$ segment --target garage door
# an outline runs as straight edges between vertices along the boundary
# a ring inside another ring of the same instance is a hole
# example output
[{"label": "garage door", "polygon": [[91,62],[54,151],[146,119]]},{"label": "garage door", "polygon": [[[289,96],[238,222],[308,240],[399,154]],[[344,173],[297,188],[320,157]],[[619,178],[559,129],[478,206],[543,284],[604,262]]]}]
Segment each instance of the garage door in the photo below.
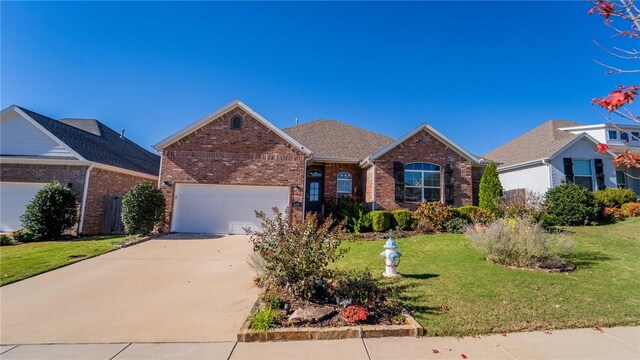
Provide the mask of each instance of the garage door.
[{"label": "garage door", "polygon": [[196,184],[176,184],[173,213],[172,232],[202,233],[244,234],[243,226],[258,229],[260,224],[254,213],[255,210],[264,211],[267,215],[272,215],[271,208],[278,207],[282,212],[288,207],[289,187],[241,186],[206,185]]},{"label": "garage door", "polygon": [[20,216],[24,213],[26,206],[34,197],[37,192],[47,184],[43,183],[24,183],[0,182],[0,232],[9,232],[21,228]]}]

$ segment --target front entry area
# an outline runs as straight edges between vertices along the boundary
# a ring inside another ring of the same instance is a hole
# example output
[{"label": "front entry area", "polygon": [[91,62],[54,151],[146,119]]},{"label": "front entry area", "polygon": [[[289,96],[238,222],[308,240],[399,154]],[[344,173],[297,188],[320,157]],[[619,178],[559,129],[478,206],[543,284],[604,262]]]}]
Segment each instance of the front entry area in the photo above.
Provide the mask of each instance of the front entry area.
[{"label": "front entry area", "polygon": [[283,187],[189,184],[179,183],[176,184],[171,231],[187,233],[236,234],[245,234],[243,228],[248,227],[259,230],[260,224],[255,215],[255,211],[262,211],[271,216],[273,207],[277,207],[283,212],[287,209],[289,202],[289,187]]}]

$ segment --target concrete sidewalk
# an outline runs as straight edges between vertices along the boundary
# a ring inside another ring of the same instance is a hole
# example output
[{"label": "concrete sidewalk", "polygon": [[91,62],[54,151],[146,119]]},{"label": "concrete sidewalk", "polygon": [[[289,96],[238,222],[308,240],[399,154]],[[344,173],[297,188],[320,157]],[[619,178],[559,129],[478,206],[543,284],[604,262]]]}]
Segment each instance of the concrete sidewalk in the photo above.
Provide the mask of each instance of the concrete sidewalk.
[{"label": "concrete sidewalk", "polygon": [[546,332],[512,333],[505,336],[497,335],[459,338],[443,337],[359,339],[320,341],[253,343],[219,342],[197,343],[148,343],[13,345],[0,347],[1,360],[22,359],[112,359],[118,360],[131,359],[180,359],[184,360],[197,359],[367,359],[373,360],[386,359],[490,359],[495,360],[510,359],[640,359],[640,327],[603,328],[601,332],[594,329],[577,329]]}]

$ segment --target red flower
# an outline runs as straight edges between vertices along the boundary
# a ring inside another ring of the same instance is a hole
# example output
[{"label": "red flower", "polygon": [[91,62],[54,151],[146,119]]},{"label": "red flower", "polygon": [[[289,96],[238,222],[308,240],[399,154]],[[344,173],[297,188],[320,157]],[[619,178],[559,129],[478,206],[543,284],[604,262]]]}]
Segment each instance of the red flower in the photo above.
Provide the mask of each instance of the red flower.
[{"label": "red flower", "polygon": [[368,314],[365,308],[359,305],[351,305],[342,310],[342,314],[346,321],[351,324],[367,320]]},{"label": "red flower", "polygon": [[606,144],[602,143],[598,143],[596,147],[596,151],[602,153],[604,153],[609,150],[609,146]]},{"label": "red flower", "polygon": [[609,19],[610,16],[616,13],[614,9],[615,4],[613,2],[609,2],[604,0],[597,0],[594,7],[593,7],[588,11],[589,15],[592,15],[597,11],[599,15],[603,16],[605,19]]}]

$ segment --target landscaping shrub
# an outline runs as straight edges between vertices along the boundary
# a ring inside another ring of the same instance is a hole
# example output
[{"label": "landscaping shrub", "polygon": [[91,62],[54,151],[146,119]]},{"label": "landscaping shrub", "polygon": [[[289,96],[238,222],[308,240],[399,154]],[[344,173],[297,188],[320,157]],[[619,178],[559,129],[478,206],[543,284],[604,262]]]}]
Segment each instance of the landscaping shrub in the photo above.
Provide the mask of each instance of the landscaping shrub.
[{"label": "landscaping shrub", "polygon": [[255,330],[266,332],[276,324],[276,312],[272,308],[268,306],[264,306],[258,310],[251,316],[250,321],[250,327]]},{"label": "landscaping shrub", "polygon": [[452,211],[452,216],[464,219],[470,222],[471,220],[471,214],[477,211],[478,211],[479,207],[475,206],[459,206],[461,207],[450,208],[451,213]]},{"label": "landscaping shrub", "polygon": [[495,221],[496,220],[496,216],[492,213],[485,209],[479,208],[474,212],[470,213],[471,222],[475,224],[487,225]]},{"label": "landscaping shrub", "polygon": [[529,217],[534,215],[541,210],[543,199],[540,194],[524,189],[515,189],[504,192],[502,197],[498,204],[499,212],[503,217],[508,218]]},{"label": "landscaping shrub", "polygon": [[457,217],[452,217],[444,223],[444,227],[445,231],[449,233],[458,234],[463,233],[465,226],[469,223],[467,220]]},{"label": "landscaping shrub", "polygon": [[336,208],[337,216],[339,220],[345,220],[347,230],[351,231],[357,234],[361,232],[371,231],[371,219],[369,215],[370,210],[368,205],[350,196],[344,196],[337,201]]},{"label": "landscaping shrub", "polygon": [[134,186],[122,199],[122,220],[127,234],[144,235],[150,234],[156,226],[161,227],[164,222],[165,210],[165,199],[160,189],[150,182],[144,181]]},{"label": "landscaping shrub", "polygon": [[402,230],[410,230],[413,225],[412,213],[408,210],[404,209],[400,209],[392,212],[393,217],[395,226],[398,226]]},{"label": "landscaping shrub", "polygon": [[621,209],[625,215],[631,217],[635,217],[640,216],[640,202],[628,202],[630,203],[626,203],[621,206]]},{"label": "landscaping shrub", "polygon": [[384,232],[390,229],[391,223],[391,217],[389,212],[382,210],[377,210],[371,212],[372,227],[373,231],[380,232]]},{"label": "landscaping shrub", "polygon": [[417,222],[417,230],[420,232],[427,233],[433,231],[444,231],[444,223],[452,217],[452,213],[449,208],[443,205],[439,202],[423,202],[417,210],[415,211],[414,216]]},{"label": "landscaping shrub", "polygon": [[358,213],[354,216],[350,216],[345,218],[347,229],[357,234],[364,232],[370,231],[372,227],[372,219],[371,214],[368,210],[358,209]]},{"label": "landscaping shrub", "polygon": [[496,215],[500,214],[498,204],[503,193],[503,188],[500,181],[496,165],[492,162],[485,167],[480,183],[479,192],[479,207],[485,209]]},{"label": "landscaping shrub", "polygon": [[624,220],[625,217],[627,217],[626,213],[621,209],[620,208],[610,207],[605,207],[603,210],[603,215],[606,221],[613,222],[620,220]]},{"label": "landscaping shrub", "polygon": [[485,227],[468,226],[465,233],[472,241],[475,248],[486,255],[487,260],[503,265],[532,268],[542,264],[555,262],[572,253],[574,244],[570,239],[563,235],[553,235],[545,232],[539,224],[528,218],[518,219],[500,219]]},{"label": "landscaping shrub", "polygon": [[357,270],[352,270],[337,277],[335,288],[335,294],[338,299],[349,304],[369,305],[377,302],[384,294],[380,286],[378,279],[374,278],[370,271],[366,270],[359,271]]},{"label": "landscaping shrub", "polygon": [[366,321],[368,316],[367,310],[363,307],[358,305],[351,305],[343,309],[342,314],[345,319],[349,324],[353,324]]},{"label": "landscaping shrub", "polygon": [[21,217],[23,228],[33,234],[33,240],[54,240],[59,239],[62,234],[76,224],[78,217],[78,205],[75,194],[68,188],[56,181],[52,181],[43,188],[37,192],[34,198],[27,206],[25,211]]},{"label": "landscaping shrub", "polygon": [[35,240],[35,236],[34,235],[30,230],[26,229],[17,229],[12,232],[11,236],[15,242],[24,243],[31,242]]},{"label": "landscaping shrub", "polygon": [[270,283],[282,289],[292,296],[297,299],[310,300],[316,298],[320,298],[326,289],[326,278],[330,273],[328,266],[340,258],[346,253],[347,249],[339,249],[341,238],[344,234],[343,223],[334,226],[333,221],[327,220],[320,225],[316,214],[307,214],[301,223],[296,222],[292,223],[275,207],[273,211],[274,217],[269,219],[264,212],[256,212],[256,216],[261,220],[261,230],[245,229],[250,236],[254,251],[258,253],[264,261],[265,276]]},{"label": "landscaping shrub", "polygon": [[637,196],[633,190],[629,189],[624,189],[606,188],[608,189],[595,191],[594,194],[596,201],[604,207],[607,207],[611,208],[615,207],[619,207],[627,203],[636,201]]},{"label": "landscaping shrub", "polygon": [[9,236],[5,234],[0,234],[0,246],[5,246],[14,244],[13,243],[13,241],[10,236]]},{"label": "landscaping shrub", "polygon": [[572,183],[565,183],[561,185],[550,189],[546,193],[543,208],[550,216],[551,222],[555,225],[583,225],[595,219],[599,214],[601,210],[600,206],[595,200],[593,192],[579,185]]}]

